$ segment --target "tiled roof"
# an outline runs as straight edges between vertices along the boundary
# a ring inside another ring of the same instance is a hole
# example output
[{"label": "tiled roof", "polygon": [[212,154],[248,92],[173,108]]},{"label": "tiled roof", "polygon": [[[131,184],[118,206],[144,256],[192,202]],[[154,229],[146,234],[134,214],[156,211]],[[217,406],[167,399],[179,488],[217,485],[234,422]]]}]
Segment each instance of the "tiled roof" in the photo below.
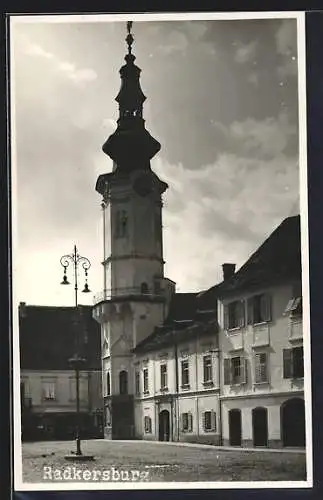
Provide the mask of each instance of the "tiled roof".
[{"label": "tiled roof", "polygon": [[207,335],[211,330],[214,334],[217,330],[216,300],[213,301],[213,309],[210,309],[209,296],[208,301],[199,299],[199,293],[175,293],[171,300],[168,316],[160,327],[155,328],[155,330],[134,349],[134,353],[148,352],[189,340],[198,336]]},{"label": "tiled roof", "polygon": [[300,216],[296,215],[285,219],[273,232],[248,260],[232,277],[213,288],[219,296],[221,296],[239,291],[258,287],[269,286],[273,284],[289,281],[297,281],[301,279],[301,251],[300,228]]},{"label": "tiled roof", "polygon": [[38,306],[21,304],[19,308],[19,322],[20,356],[21,369],[30,370],[69,370],[71,366],[68,360],[76,353],[76,333],[78,327],[80,342],[80,352],[85,359],[84,369],[101,369],[101,351],[100,326],[92,317],[92,306],[80,306],[80,314],[76,314],[75,307],[66,307]]}]

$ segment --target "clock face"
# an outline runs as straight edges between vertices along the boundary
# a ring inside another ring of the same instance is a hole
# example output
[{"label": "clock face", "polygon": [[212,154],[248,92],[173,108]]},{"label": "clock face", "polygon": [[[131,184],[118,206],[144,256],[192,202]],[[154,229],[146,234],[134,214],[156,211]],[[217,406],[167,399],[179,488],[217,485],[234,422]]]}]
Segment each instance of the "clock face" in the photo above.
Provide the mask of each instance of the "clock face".
[{"label": "clock face", "polygon": [[153,188],[151,175],[147,174],[141,174],[135,178],[133,184],[133,188],[137,194],[141,196],[145,196],[149,195],[152,191]]}]

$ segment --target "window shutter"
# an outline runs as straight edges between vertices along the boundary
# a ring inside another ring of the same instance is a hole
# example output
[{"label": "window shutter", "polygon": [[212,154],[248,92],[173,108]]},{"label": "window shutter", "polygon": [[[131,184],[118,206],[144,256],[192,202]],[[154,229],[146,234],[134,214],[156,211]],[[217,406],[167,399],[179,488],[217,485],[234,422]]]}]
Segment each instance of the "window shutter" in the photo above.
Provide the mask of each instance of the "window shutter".
[{"label": "window shutter", "polygon": [[243,300],[242,299],[239,303],[239,325],[240,327],[244,327],[245,325],[245,301]]},{"label": "window shutter", "polygon": [[206,430],[207,430],[206,427],[206,412],[204,412],[202,416],[202,421],[203,429]]},{"label": "window shutter", "polygon": [[253,297],[252,297],[247,300],[247,323],[248,325],[252,325],[254,323],[253,312]]},{"label": "window shutter", "polygon": [[216,414],[213,410],[211,413],[211,427],[213,431],[216,431]]},{"label": "window shutter", "polygon": [[223,365],[224,367],[224,385],[230,385],[231,381],[231,360],[230,358],[226,358],[222,361],[224,361]]},{"label": "window shutter", "polygon": [[247,375],[248,367],[247,362],[248,362],[246,358],[241,357],[240,360],[240,383],[245,384],[247,381]]},{"label": "window shutter", "polygon": [[288,379],[293,377],[293,350],[291,349],[284,349],[283,352],[283,377],[284,379]]},{"label": "window shutter", "polygon": [[183,414],[181,414],[180,417],[180,428],[183,433],[184,427],[184,421]]},{"label": "window shutter", "polygon": [[191,432],[192,432],[193,428],[193,417],[191,413],[188,413],[188,431]]},{"label": "window shutter", "polygon": [[224,329],[227,330],[229,329],[229,307],[228,305],[224,305]]},{"label": "window shutter", "polygon": [[291,311],[295,300],[294,298],[293,298],[288,301],[287,305],[283,314],[286,315]]}]

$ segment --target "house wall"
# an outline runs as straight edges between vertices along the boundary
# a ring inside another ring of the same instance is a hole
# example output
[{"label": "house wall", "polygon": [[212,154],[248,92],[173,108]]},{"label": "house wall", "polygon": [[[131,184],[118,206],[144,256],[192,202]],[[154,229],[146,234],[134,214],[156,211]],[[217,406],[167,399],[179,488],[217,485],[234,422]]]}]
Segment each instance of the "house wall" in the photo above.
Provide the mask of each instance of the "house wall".
[{"label": "house wall", "polygon": [[[229,409],[240,409],[242,422],[242,445],[251,446],[253,441],[252,408],[263,407],[267,409],[268,421],[268,446],[282,447],[281,432],[281,406],[285,401],[294,397],[303,398],[304,380],[300,378],[283,379],[283,350],[289,348],[302,345],[302,319],[292,320],[289,315],[283,315],[289,301],[293,296],[293,286],[286,285],[257,291],[257,293],[268,293],[271,297],[271,318],[268,322],[256,325],[249,325],[229,331],[224,329],[224,307],[231,301],[247,299],[253,295],[249,293],[233,296],[218,303],[218,316],[220,325],[219,344],[221,355],[221,406],[223,437],[223,444],[229,444]],[[247,361],[246,367],[247,373],[245,383],[234,385],[224,385],[224,359],[231,356],[244,356]],[[268,382],[256,383],[255,378],[255,353],[267,352]]]},{"label": "house wall", "polygon": [[[137,356],[134,362],[135,370],[140,373],[141,393],[135,397],[135,416],[136,438],[159,440],[159,427],[160,411],[168,410],[170,418],[170,440],[179,441],[201,442],[219,444],[221,431],[219,399],[219,367],[217,343],[217,334],[207,336],[180,344],[176,347],[162,348],[158,351]],[[213,383],[207,387],[203,383],[203,354],[210,354],[212,358],[212,367]],[[189,388],[181,388],[181,363],[184,359],[189,361]],[[205,431],[203,417],[204,411],[213,411],[215,415],[216,425],[214,430]],[[181,427],[181,417],[182,413],[192,413],[192,430],[184,431]],[[160,364],[167,364],[167,391],[161,389]],[[148,368],[149,393],[143,394],[143,368]],[[144,416],[149,416],[152,421],[151,433],[144,433]],[[176,361],[175,348],[177,352],[177,378],[176,375]],[[176,394],[177,385],[178,381],[178,394]]]}]

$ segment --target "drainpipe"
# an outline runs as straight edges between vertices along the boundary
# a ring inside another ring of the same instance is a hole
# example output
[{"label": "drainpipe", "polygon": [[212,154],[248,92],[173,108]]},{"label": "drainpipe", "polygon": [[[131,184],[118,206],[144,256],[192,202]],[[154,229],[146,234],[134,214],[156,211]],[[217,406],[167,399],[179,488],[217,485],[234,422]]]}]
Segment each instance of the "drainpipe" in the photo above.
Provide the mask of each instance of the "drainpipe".
[{"label": "drainpipe", "polygon": [[223,443],[223,432],[222,413],[222,409],[221,390],[221,386],[222,388],[221,381],[221,352],[219,348],[218,349],[217,353],[218,369],[218,373],[219,393],[219,417],[220,437],[220,444],[222,447]]},{"label": "drainpipe", "polygon": [[[195,359],[195,363],[196,379],[196,389],[198,392],[198,340],[196,339]],[[197,422],[197,438],[199,438],[199,425],[200,421],[199,412],[199,397],[197,394],[196,398],[196,402]]]},{"label": "drainpipe", "polygon": [[175,368],[175,389],[176,407],[177,423],[176,427],[177,435],[177,441],[179,441],[179,419],[178,398],[179,390],[178,371],[178,355],[177,344],[175,340],[174,348]]}]

